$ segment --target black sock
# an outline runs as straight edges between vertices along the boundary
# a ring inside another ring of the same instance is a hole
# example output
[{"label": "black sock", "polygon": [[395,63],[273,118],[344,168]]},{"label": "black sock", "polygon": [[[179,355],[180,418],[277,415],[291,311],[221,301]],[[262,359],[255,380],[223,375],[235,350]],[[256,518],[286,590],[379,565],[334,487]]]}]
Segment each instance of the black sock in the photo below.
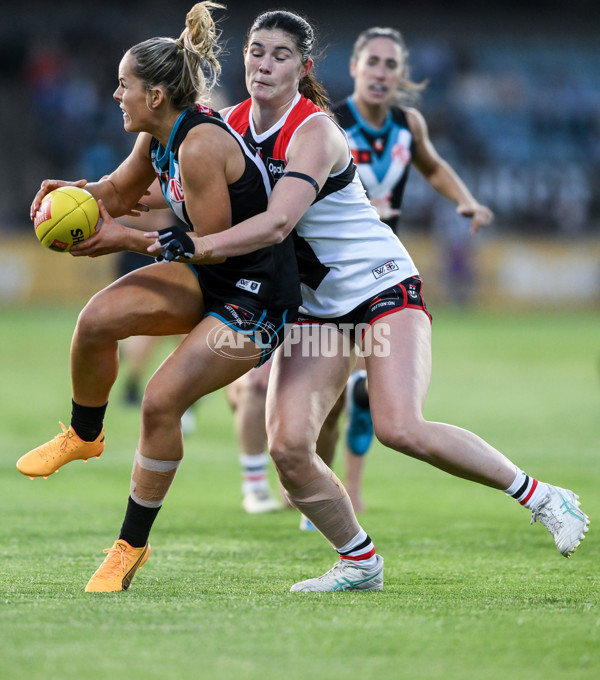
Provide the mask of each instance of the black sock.
[{"label": "black sock", "polygon": [[147,508],[137,504],[130,496],[129,498],[125,517],[120,534],[119,539],[127,541],[132,547],[137,548],[143,547],[147,544],[149,535],[154,521],[161,507],[155,508]]},{"label": "black sock", "polygon": [[88,407],[79,405],[72,400],[72,406],[71,425],[77,434],[83,441],[90,442],[94,441],[99,435],[102,430],[103,423],[107,405],[96,407]]},{"label": "black sock", "polygon": [[369,398],[368,393],[366,389],[366,384],[367,382],[366,377],[361,377],[356,380],[354,385],[353,392],[352,396],[355,403],[361,408],[369,408]]}]

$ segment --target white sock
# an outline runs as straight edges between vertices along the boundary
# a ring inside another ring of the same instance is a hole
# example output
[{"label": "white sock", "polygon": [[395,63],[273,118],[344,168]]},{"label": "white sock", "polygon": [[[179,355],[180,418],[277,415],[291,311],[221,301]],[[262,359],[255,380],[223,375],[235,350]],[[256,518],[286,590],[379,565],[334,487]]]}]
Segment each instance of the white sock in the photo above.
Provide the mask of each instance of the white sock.
[{"label": "white sock", "polygon": [[350,561],[358,566],[371,569],[375,567],[377,563],[375,547],[370,538],[361,527],[358,534],[343,546],[337,549],[341,559]]},{"label": "white sock", "polygon": [[516,467],[516,476],[514,481],[504,492],[513,498],[522,505],[529,509],[535,509],[539,503],[548,494],[548,485],[529,476],[523,471]]},{"label": "white sock", "polygon": [[269,459],[268,453],[264,452],[257,455],[240,454],[239,459],[242,469],[242,494],[245,495],[251,492],[264,489],[268,486],[267,467]]}]

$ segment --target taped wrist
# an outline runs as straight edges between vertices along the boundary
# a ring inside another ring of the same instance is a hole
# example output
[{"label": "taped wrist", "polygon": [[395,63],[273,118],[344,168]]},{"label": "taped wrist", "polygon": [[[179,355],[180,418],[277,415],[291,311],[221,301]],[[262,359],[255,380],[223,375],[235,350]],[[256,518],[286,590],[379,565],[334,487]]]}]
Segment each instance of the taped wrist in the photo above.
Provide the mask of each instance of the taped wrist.
[{"label": "taped wrist", "polygon": [[162,229],[158,231],[159,237],[158,239],[163,249],[161,253],[155,258],[157,262],[165,261],[168,262],[182,258],[180,257],[190,258],[194,256],[195,252],[195,246],[190,236],[193,232],[189,232],[178,226],[174,226]]}]

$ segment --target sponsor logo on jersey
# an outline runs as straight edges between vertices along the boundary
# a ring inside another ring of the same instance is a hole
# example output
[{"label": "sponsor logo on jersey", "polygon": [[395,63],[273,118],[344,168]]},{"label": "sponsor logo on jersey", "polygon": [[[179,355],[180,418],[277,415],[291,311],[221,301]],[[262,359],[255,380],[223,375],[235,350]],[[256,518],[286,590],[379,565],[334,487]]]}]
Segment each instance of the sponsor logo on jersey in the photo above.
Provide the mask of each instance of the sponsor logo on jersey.
[{"label": "sponsor logo on jersey", "polygon": [[171,203],[183,203],[184,199],[184,195],[183,190],[181,184],[177,178],[171,178],[169,182],[169,195]]},{"label": "sponsor logo on jersey", "polygon": [[258,294],[261,284],[260,282],[244,279],[240,279],[235,285],[239,288],[255,294]]},{"label": "sponsor logo on jersey", "polygon": [[372,272],[375,278],[375,279],[379,279],[394,271],[399,271],[399,268],[395,261],[392,260],[385,263],[380,266],[373,269]]},{"label": "sponsor logo on jersey", "polygon": [[397,306],[398,303],[397,298],[390,300],[381,300],[369,306],[369,311],[373,314],[377,314],[383,309]]},{"label": "sponsor logo on jersey", "polygon": [[273,180],[276,181],[282,176],[285,170],[286,162],[281,159],[274,159],[269,157],[266,162],[266,166],[269,173]]}]

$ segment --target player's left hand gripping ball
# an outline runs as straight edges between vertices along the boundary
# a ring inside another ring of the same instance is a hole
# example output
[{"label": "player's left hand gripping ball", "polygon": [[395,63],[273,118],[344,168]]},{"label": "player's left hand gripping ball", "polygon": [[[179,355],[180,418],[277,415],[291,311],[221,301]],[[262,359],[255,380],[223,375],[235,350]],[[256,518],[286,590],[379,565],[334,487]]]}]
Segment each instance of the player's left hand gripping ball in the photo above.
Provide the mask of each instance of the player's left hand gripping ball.
[{"label": "player's left hand gripping ball", "polygon": [[89,192],[82,188],[73,186],[65,186],[52,191],[44,197],[35,216],[34,223],[35,232],[38,239],[46,248],[61,252],[68,252],[72,246],[92,236],[100,226],[99,209],[96,200]]}]

